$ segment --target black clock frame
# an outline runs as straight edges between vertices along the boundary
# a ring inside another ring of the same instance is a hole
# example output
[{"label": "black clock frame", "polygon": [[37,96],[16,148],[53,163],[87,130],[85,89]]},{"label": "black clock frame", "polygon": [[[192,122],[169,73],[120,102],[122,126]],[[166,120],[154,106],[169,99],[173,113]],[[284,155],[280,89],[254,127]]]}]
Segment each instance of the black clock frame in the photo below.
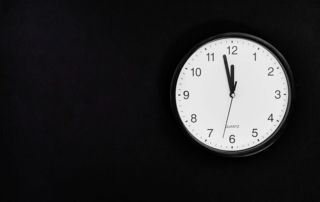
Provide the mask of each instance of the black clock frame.
[{"label": "black clock frame", "polygon": [[[295,98],[295,88],[293,75],[288,63],[280,52],[269,43],[255,36],[243,33],[231,32],[233,33],[226,33],[213,36],[206,39],[202,41],[193,47],[183,58],[178,65],[175,71],[171,84],[170,96],[171,106],[174,115],[179,124],[180,128],[199,146],[204,149],[218,155],[228,157],[243,157],[252,155],[260,152],[264,150],[273,144],[284,132],[289,120],[292,115],[293,111],[293,106]],[[270,51],[276,57],[283,68],[288,81],[289,94],[288,101],[288,106],[286,112],[282,121],[278,127],[271,136],[261,143],[253,147],[244,150],[234,151],[226,151],[213,148],[206,145],[201,142],[194,137],[184,125],[178,113],[175,96],[176,92],[176,88],[177,80],[181,70],[185,63],[188,59],[198,48],[207,43],[214,40],[225,38],[231,38],[229,37],[241,38],[253,41],[260,44]]]}]

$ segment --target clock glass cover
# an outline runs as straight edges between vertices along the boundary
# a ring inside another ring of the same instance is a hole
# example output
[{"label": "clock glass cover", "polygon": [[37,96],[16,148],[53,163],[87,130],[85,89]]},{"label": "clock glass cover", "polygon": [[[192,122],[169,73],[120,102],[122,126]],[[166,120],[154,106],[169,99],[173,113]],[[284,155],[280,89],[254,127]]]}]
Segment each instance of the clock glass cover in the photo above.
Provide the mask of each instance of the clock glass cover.
[{"label": "clock glass cover", "polygon": [[228,33],[208,38],[196,46],[183,58],[177,68],[171,86],[171,102],[173,111],[184,131],[199,145],[217,154],[234,157],[252,155],[268,147],[282,134],[291,111],[294,94],[292,73],[285,59],[273,46],[261,39],[254,36],[240,33]]}]

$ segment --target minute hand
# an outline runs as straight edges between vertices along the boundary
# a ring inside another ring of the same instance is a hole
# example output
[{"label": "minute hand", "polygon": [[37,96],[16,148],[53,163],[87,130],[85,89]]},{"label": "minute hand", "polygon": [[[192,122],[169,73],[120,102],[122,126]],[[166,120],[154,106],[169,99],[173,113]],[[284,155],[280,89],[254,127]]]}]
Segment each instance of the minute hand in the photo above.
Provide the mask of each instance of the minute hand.
[{"label": "minute hand", "polygon": [[223,55],[224,62],[227,78],[229,86],[230,91],[230,95],[234,92],[236,84],[235,86],[234,84],[234,67],[232,64],[231,69],[231,74],[230,76],[229,68],[226,55]]}]

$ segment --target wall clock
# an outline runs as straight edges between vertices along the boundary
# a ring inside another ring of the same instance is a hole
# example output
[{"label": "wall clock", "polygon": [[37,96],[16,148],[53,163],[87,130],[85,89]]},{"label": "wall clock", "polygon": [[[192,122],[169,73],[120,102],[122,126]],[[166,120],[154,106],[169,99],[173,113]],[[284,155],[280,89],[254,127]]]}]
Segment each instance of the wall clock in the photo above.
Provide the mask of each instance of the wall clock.
[{"label": "wall clock", "polygon": [[294,82],[292,73],[286,60],[273,46],[258,37],[241,33],[226,33],[211,37],[201,42],[189,51],[179,64],[174,74],[171,86],[171,103],[174,114],[183,130],[198,145],[219,155],[234,157],[248,156],[259,152],[267,148],[275,142],[284,131],[292,112],[294,93]]}]

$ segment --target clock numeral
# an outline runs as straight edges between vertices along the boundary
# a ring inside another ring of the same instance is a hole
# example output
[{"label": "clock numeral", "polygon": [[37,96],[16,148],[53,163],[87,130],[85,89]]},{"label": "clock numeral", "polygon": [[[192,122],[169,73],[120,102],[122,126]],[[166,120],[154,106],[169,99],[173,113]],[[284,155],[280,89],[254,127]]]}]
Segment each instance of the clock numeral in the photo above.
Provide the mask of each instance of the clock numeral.
[{"label": "clock numeral", "polygon": [[191,122],[193,123],[197,122],[197,118],[196,114],[192,114],[191,117]]},{"label": "clock numeral", "polygon": [[274,69],[273,67],[269,67],[268,69],[270,72],[269,71],[268,76],[275,76],[271,73],[275,70]]},{"label": "clock numeral", "polygon": [[214,129],[206,129],[210,131],[209,133],[209,137],[210,137],[213,130]]},{"label": "clock numeral", "polygon": [[189,97],[189,92],[188,91],[184,91],[183,93],[184,97],[184,99],[188,99]]},{"label": "clock numeral", "polygon": [[269,119],[272,123],[274,119],[273,118],[273,114],[272,114],[268,117],[268,121]]},{"label": "clock numeral", "polygon": [[252,135],[253,137],[257,137],[258,136],[258,132],[256,131],[259,129],[254,128],[252,131]]},{"label": "clock numeral", "polygon": [[[230,55],[231,53],[232,55],[237,55],[236,51],[237,51],[237,46],[232,46],[232,48],[229,45],[227,49],[228,49],[228,54]],[[231,49],[233,49],[231,50]],[[233,50],[233,51],[232,50]],[[232,52],[231,52],[232,51]]]},{"label": "clock numeral", "polygon": [[211,56],[211,61],[214,61],[214,53],[211,54],[209,53],[205,55],[209,56],[208,57],[208,61],[210,61],[210,54]]},{"label": "clock numeral", "polygon": [[229,140],[229,142],[233,144],[234,142],[235,144],[235,135],[230,135]]},{"label": "clock numeral", "polygon": [[256,53],[252,54],[254,55],[254,61],[256,61]]},{"label": "clock numeral", "polygon": [[201,69],[199,68],[195,68],[197,69],[192,68],[191,70],[192,72],[192,76],[196,76],[195,75],[199,77],[201,74]]},{"label": "clock numeral", "polygon": [[276,95],[275,98],[278,99],[282,98],[281,97],[281,92],[278,90],[275,91]]}]

